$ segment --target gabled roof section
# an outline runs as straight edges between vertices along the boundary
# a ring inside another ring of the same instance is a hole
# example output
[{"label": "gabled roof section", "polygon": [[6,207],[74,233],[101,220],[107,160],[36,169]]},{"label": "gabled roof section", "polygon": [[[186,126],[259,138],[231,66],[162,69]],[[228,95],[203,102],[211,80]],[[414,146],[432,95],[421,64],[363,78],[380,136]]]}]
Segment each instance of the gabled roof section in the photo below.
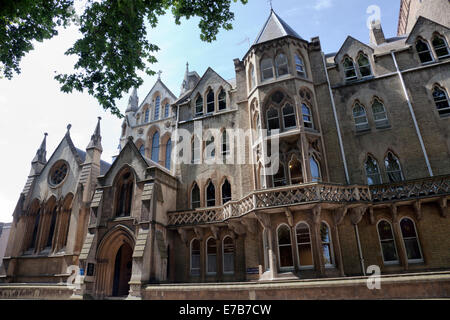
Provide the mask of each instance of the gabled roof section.
[{"label": "gabled roof section", "polygon": [[420,32],[420,28],[425,24],[433,24],[445,29],[450,30],[448,27],[429,19],[422,16],[420,16],[417,20],[415,24],[407,38],[406,41],[407,44],[412,44],[415,39],[416,35]]},{"label": "gabled roof section", "polygon": [[174,102],[177,98],[167,86],[162,82],[160,78],[158,78],[158,79],[153,86],[146,96],[142,101],[137,111],[141,110],[147,99],[154,91],[158,84],[162,86],[170,95]]},{"label": "gabled roof section", "polygon": [[262,29],[255,40],[254,44],[258,44],[287,36],[292,36],[297,38],[303,40],[290,26],[277,15],[273,9],[272,9],[270,14],[267,20]]},{"label": "gabled roof section", "polygon": [[361,46],[367,48],[370,52],[374,53],[374,49],[370,46],[356,39],[351,36],[348,36],[339,50],[336,54],[334,60],[335,58],[335,63],[339,63],[339,61],[337,61],[341,59],[341,56],[345,55],[345,49],[349,47],[354,43],[356,43]]}]

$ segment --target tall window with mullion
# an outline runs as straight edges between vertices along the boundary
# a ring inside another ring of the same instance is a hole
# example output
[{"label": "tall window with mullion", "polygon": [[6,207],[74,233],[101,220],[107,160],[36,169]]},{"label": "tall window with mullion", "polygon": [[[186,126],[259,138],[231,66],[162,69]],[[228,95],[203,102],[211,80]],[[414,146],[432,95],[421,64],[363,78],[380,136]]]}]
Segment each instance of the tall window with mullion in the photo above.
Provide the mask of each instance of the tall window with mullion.
[{"label": "tall window with mullion", "polygon": [[215,187],[211,180],[209,182],[206,189],[206,193],[207,207],[213,207],[217,204],[216,203]]},{"label": "tall window with mullion", "polygon": [[450,114],[450,108],[448,95],[445,89],[435,85],[433,89],[433,98],[437,109],[440,116],[449,116]]},{"label": "tall window with mullion", "polygon": [[159,119],[161,103],[160,104],[161,100],[161,97],[159,96],[156,97],[155,105],[154,120],[158,120]]},{"label": "tall window with mullion", "polygon": [[384,104],[377,98],[375,98],[373,104],[372,103],[372,108],[375,124],[377,128],[384,128],[389,127],[389,122],[386,110]]},{"label": "tall window with mullion", "polygon": [[406,251],[407,258],[409,262],[419,262],[423,261],[422,252],[420,247],[416,230],[415,224],[410,218],[404,217],[400,222],[400,226],[405,247]]},{"label": "tall window with mullion", "polygon": [[358,79],[354,64],[353,60],[349,57],[347,57],[349,56],[345,57],[343,63],[345,79],[347,81],[353,81]]},{"label": "tall window with mullion", "polygon": [[230,149],[227,131],[225,129],[222,134],[222,151],[221,149],[222,159],[225,164],[227,159],[227,158],[230,154]]},{"label": "tall window with mullion", "polygon": [[280,128],[279,116],[278,109],[274,108],[275,107],[270,107],[267,111],[267,124],[268,132],[270,133],[274,130],[279,130]]},{"label": "tall window with mullion", "polygon": [[208,238],[206,247],[207,253],[206,258],[207,270],[207,274],[216,274],[217,270],[217,249],[216,240],[213,238]]},{"label": "tall window with mullion", "polygon": [[171,166],[171,161],[172,143],[170,138],[167,142],[166,147],[165,163],[165,167],[170,170]]},{"label": "tall window with mullion", "polygon": [[200,241],[197,239],[192,239],[190,248],[191,254],[191,259],[190,271],[191,275],[196,276],[200,275]]},{"label": "tall window with mullion", "polygon": [[382,182],[381,176],[379,168],[378,163],[373,157],[369,155],[365,163],[365,168],[367,179],[368,185],[374,185],[381,184]]},{"label": "tall window with mullion", "polygon": [[313,119],[312,112],[310,107],[303,103],[302,106],[302,114],[304,126],[305,128],[314,129],[314,124]]},{"label": "tall window with mullion", "polygon": [[159,138],[160,136],[158,131],[156,131],[153,136],[152,141],[151,160],[158,164],[159,161],[159,155],[160,145]]},{"label": "tall window with mullion", "polygon": [[421,39],[418,39],[416,42],[416,49],[421,63],[425,63],[432,62],[434,61],[430,48],[428,44],[425,40]]},{"label": "tall window with mullion", "polygon": [[262,81],[266,80],[271,79],[274,77],[273,68],[272,58],[266,58],[262,60],[260,65],[261,67],[261,71]]},{"label": "tall window with mullion", "polygon": [[148,123],[149,121],[150,110],[148,108],[145,110],[144,119],[145,123]]},{"label": "tall window with mullion", "polygon": [[279,53],[275,59],[276,69],[277,73],[277,77],[284,76],[282,75],[287,75],[289,72],[288,64],[288,60],[286,55],[282,53]]},{"label": "tall window with mullion", "polygon": [[223,273],[226,274],[233,274],[234,272],[234,262],[235,248],[233,239],[229,236],[226,236],[223,240]]},{"label": "tall window with mullion", "polygon": [[227,202],[231,201],[232,196],[231,191],[231,185],[227,179],[226,178],[224,182],[222,185],[222,204],[226,204]]},{"label": "tall window with mullion", "polygon": [[370,62],[368,56],[361,52],[360,52],[358,56],[358,64],[360,73],[363,78],[364,78],[372,76],[372,72]]},{"label": "tall window with mullion", "polygon": [[356,131],[364,131],[369,129],[369,125],[367,117],[365,108],[360,104],[356,102],[353,108],[353,115],[355,123]]},{"label": "tall window with mullion", "polygon": [[296,233],[296,237],[298,254],[300,265],[300,267],[313,267],[312,245],[309,226],[306,223],[302,222],[295,227]]},{"label": "tall window with mullion", "polygon": [[293,106],[289,103],[286,103],[282,110],[283,116],[283,121],[284,129],[286,130],[290,129],[295,128],[297,127],[295,110]]},{"label": "tall window with mullion", "polygon": [[170,113],[170,104],[168,103],[165,104],[164,113],[164,118],[168,118]]},{"label": "tall window with mullion", "polygon": [[293,261],[292,250],[291,234],[289,226],[282,224],[278,229],[278,246],[279,256],[280,268],[290,268],[294,267]]},{"label": "tall window with mullion", "polygon": [[388,153],[385,159],[385,164],[386,170],[389,180],[390,183],[400,182],[404,180],[403,174],[402,171],[399,160],[398,159],[392,152],[388,152]]},{"label": "tall window with mullion", "polygon": [[295,60],[297,75],[301,77],[306,78],[306,71],[303,59],[298,55],[296,53],[294,56]]},{"label": "tall window with mullion", "polygon": [[199,140],[197,136],[194,136],[191,143],[191,163],[194,164],[199,163],[200,161],[200,138]]},{"label": "tall window with mullion", "polygon": [[320,234],[322,246],[322,254],[325,266],[329,266],[334,265],[334,260],[332,246],[332,242],[330,232],[330,230],[328,226],[325,222],[322,222],[320,228]]},{"label": "tall window with mullion", "polygon": [[435,52],[438,58],[441,59],[450,57],[450,51],[447,42],[445,38],[437,34],[433,37],[432,43]]},{"label": "tall window with mullion", "polygon": [[398,256],[394,238],[391,225],[390,223],[384,220],[382,220],[378,223],[377,227],[379,239],[383,256],[383,261],[386,263],[394,263],[398,262]]},{"label": "tall window with mullion", "polygon": [[206,140],[205,151],[205,159],[210,160],[215,158],[215,140],[213,135],[212,135]]},{"label": "tall window with mullion", "polygon": [[280,161],[278,171],[273,177],[273,181],[274,187],[279,187],[286,186],[287,184],[287,182],[285,172],[285,168],[284,166]]},{"label": "tall window with mullion", "polygon": [[316,159],[314,155],[313,154],[310,158],[310,163],[311,177],[313,182],[317,182],[321,180],[321,172],[319,163]]},{"label": "tall window with mullion", "polygon": [[196,100],[195,105],[195,116],[199,116],[203,115],[203,98],[199,95]]},{"label": "tall window with mullion", "polygon": [[222,89],[219,94],[218,97],[218,107],[219,111],[225,110],[227,108],[226,101],[226,93],[224,89]]},{"label": "tall window with mullion", "polygon": [[214,91],[211,89],[210,89],[207,94],[207,113],[213,113],[215,109],[215,102]]},{"label": "tall window with mullion", "polygon": [[199,208],[200,206],[200,190],[196,182],[194,184],[191,190],[191,208],[194,209]]}]

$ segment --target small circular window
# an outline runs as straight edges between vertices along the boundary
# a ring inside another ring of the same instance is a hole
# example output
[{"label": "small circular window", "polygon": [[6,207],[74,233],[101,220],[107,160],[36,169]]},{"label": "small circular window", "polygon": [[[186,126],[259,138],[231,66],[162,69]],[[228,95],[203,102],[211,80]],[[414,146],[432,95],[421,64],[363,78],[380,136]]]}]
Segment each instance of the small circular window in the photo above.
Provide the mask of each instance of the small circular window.
[{"label": "small circular window", "polygon": [[52,186],[57,186],[61,184],[65,179],[67,175],[69,169],[68,164],[64,161],[58,161],[52,168],[49,175],[49,181]]}]

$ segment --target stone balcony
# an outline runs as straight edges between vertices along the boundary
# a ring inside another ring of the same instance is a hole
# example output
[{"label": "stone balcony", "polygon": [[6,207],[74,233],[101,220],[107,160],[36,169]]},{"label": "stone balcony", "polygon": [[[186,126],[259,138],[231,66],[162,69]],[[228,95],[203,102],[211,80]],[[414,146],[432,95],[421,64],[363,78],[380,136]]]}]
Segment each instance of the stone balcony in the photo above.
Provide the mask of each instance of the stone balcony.
[{"label": "stone balcony", "polygon": [[228,220],[245,216],[250,212],[297,205],[304,205],[318,203],[327,204],[331,207],[337,207],[345,205],[355,206],[363,204],[372,205],[387,204],[400,201],[404,202],[417,200],[438,198],[442,199],[441,206],[447,209],[447,198],[450,194],[450,175],[448,175],[396,183],[372,186],[346,186],[328,183],[310,183],[255,191],[238,201],[231,201],[220,207],[201,208],[189,211],[172,212],[168,213],[168,227],[174,227],[222,223]]}]

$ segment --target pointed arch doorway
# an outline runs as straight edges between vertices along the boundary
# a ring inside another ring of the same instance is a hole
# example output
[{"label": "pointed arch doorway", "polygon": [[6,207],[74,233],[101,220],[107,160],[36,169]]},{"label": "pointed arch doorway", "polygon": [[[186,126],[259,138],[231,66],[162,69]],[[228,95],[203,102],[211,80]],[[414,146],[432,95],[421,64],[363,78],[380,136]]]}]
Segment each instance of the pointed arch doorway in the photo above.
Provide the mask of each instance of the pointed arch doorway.
[{"label": "pointed arch doorway", "polygon": [[132,248],[125,242],[119,249],[116,255],[114,267],[113,288],[112,292],[112,296],[118,297],[128,295],[129,287],[129,282],[131,278],[132,262]]}]

